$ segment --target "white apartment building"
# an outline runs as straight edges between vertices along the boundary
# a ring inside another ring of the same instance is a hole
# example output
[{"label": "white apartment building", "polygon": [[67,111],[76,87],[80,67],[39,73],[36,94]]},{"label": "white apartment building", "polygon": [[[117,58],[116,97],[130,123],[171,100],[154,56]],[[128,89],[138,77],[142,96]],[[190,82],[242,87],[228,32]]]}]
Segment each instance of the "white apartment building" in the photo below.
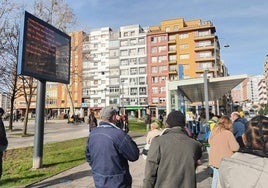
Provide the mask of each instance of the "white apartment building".
[{"label": "white apartment building", "polygon": [[258,84],[260,81],[260,80],[264,79],[264,76],[262,75],[258,75],[250,77],[249,78],[247,85],[247,97],[248,97],[247,99],[253,104],[259,104],[259,95]]},{"label": "white apartment building", "polygon": [[262,107],[263,106],[267,104],[267,93],[265,81],[265,78],[264,78],[260,80],[258,84],[259,101],[259,103]]},{"label": "white apartment building", "polygon": [[2,108],[7,112],[9,109],[10,111],[10,100],[8,94],[1,92],[0,93],[0,107]]},{"label": "white apartment building", "polygon": [[112,31],[110,27],[106,27],[93,30],[85,37],[88,39],[83,42],[83,79],[83,103],[87,105],[91,109],[100,109],[109,104],[109,78],[110,74],[109,65],[109,44],[110,38]]},{"label": "white apartment building", "polygon": [[129,114],[137,117],[141,117],[145,115],[148,104],[147,97],[147,65],[146,58],[147,54],[146,45],[146,37],[147,31],[143,29],[140,25],[129,25],[120,27],[120,34],[119,41],[120,45],[119,52],[120,70],[121,76],[120,74],[121,98],[121,105]]}]

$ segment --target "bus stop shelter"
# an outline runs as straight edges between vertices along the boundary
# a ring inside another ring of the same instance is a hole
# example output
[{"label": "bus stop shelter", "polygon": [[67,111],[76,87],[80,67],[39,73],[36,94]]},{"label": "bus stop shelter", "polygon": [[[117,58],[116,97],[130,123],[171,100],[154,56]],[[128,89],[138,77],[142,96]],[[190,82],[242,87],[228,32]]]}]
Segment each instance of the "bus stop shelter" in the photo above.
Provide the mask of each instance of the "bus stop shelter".
[{"label": "bus stop shelter", "polygon": [[172,110],[171,99],[172,101],[172,95],[176,96],[175,97],[175,110],[179,110],[182,104],[179,105],[180,97],[185,97],[191,102],[205,102],[206,117],[208,121],[209,107],[209,101],[216,101],[222,97],[229,92],[248,77],[247,75],[239,75],[222,77],[212,78],[207,78],[206,71],[203,78],[185,79],[174,81],[167,81],[167,100],[166,98],[167,106],[167,114]]}]

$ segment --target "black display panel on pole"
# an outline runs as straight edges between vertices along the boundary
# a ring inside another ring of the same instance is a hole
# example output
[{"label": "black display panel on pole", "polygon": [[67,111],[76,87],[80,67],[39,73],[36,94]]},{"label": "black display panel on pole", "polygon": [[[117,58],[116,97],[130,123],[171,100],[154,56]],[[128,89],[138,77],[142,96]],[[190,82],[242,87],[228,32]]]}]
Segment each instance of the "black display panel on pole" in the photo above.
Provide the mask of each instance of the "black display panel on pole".
[{"label": "black display panel on pole", "polygon": [[39,80],[64,83],[69,85],[70,79],[70,64],[71,42],[71,37],[65,33],[56,28],[40,19],[25,11],[24,18],[20,34],[17,74],[22,75],[33,77]]}]

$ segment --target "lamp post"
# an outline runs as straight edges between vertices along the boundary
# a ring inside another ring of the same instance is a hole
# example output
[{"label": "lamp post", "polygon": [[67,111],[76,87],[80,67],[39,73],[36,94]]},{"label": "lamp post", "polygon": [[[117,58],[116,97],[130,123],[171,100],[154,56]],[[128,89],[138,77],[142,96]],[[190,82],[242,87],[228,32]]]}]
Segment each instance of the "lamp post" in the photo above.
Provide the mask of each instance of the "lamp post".
[{"label": "lamp post", "polygon": [[[216,35],[214,38],[214,60],[215,58],[214,62],[215,60],[214,67],[214,77],[218,77],[218,68],[217,49],[220,45],[219,44],[219,39],[225,39],[223,38],[218,38]],[[216,103],[217,110],[216,113],[219,114],[220,112],[219,105],[219,101],[217,98]],[[224,45],[225,48],[229,48],[231,46],[227,43],[225,44]]]},{"label": "lamp post", "polygon": [[122,94],[122,98],[120,99],[121,103],[122,111],[120,112],[124,115],[125,115],[124,102],[124,80],[121,80],[122,89],[121,94]]}]

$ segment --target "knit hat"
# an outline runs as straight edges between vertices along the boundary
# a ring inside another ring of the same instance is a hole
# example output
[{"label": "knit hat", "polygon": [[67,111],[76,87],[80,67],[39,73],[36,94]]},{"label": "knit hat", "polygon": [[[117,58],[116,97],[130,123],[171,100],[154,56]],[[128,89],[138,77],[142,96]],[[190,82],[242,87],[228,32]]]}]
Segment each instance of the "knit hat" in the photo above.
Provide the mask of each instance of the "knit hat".
[{"label": "knit hat", "polygon": [[100,117],[103,119],[105,119],[110,120],[112,116],[117,114],[118,110],[118,108],[116,107],[111,106],[107,106],[103,108],[100,113]]},{"label": "knit hat", "polygon": [[183,126],[181,127],[185,126],[185,116],[182,112],[178,111],[173,111],[169,113],[167,118],[166,122],[170,128],[172,127],[179,126]]}]

